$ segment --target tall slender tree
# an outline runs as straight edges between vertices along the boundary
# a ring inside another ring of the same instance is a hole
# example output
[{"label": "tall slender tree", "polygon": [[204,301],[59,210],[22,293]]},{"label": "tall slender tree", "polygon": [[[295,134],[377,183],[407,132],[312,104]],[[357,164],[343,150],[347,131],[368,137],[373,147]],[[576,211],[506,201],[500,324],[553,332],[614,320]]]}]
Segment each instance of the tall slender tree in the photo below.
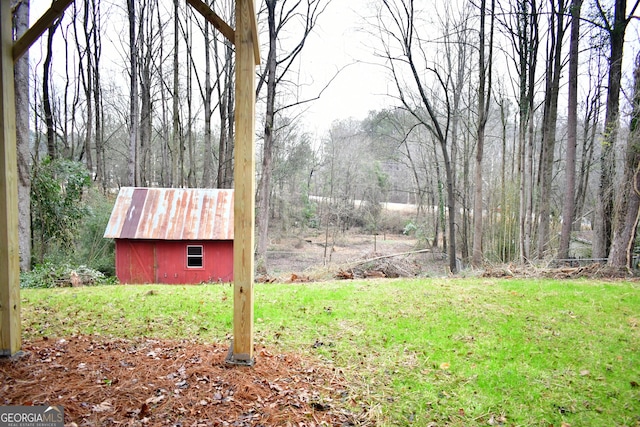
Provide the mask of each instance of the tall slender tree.
[{"label": "tall slender tree", "polygon": [[534,120],[533,119],[535,103],[534,96],[536,90],[537,72],[537,61],[540,42],[539,27],[539,5],[536,0],[524,0],[515,2],[508,2],[509,8],[505,9],[500,1],[499,22],[510,42],[512,53],[510,57],[516,72],[516,78],[514,84],[518,106],[517,153],[517,184],[519,195],[519,256],[521,262],[529,262],[531,255],[533,195]]},{"label": "tall slender tree", "polygon": [[603,140],[601,148],[600,165],[600,178],[597,197],[593,245],[593,258],[604,258],[608,256],[611,244],[614,212],[614,189],[615,163],[614,148],[617,140],[619,124],[620,97],[622,74],[622,62],[626,29],[640,2],[637,0],[633,3],[629,14],[627,14],[627,0],[615,0],[612,23],[609,14],[599,0],[596,3],[600,14],[601,22],[601,29],[608,35],[610,47],[606,108]]},{"label": "tall slender tree", "polygon": [[[259,95],[263,86],[266,85],[266,108],[264,125],[261,173],[258,185],[256,202],[257,206],[256,226],[258,234],[257,239],[256,264],[259,271],[266,272],[267,266],[266,254],[268,243],[269,213],[271,194],[271,180],[274,146],[276,142],[275,124],[278,111],[290,107],[292,104],[276,106],[277,87],[284,85],[286,76],[291,71],[294,64],[303,50],[309,35],[313,30],[320,16],[325,10],[331,0],[265,0],[269,39],[269,48],[264,69],[260,76],[255,93]],[[290,49],[282,50],[282,39],[285,35],[288,28],[296,25],[300,26],[299,37]],[[295,100],[293,104],[299,104],[299,100]]]},{"label": "tall slender tree", "polygon": [[128,182],[130,186],[137,186],[139,182],[138,167],[138,141],[139,135],[138,92],[138,60],[137,33],[136,6],[137,2],[133,0],[127,0],[127,5],[129,29],[129,60],[130,86],[129,109],[129,143],[128,172]]},{"label": "tall slender tree", "polygon": [[[418,34],[418,30],[415,5],[413,0],[383,0],[382,8],[386,16],[380,15],[378,21],[385,59],[389,67],[402,104],[431,134],[441,151],[446,178],[448,241],[447,249],[449,261],[449,269],[454,274],[458,271],[456,248],[456,229],[455,225],[456,211],[455,178],[454,165],[451,155],[450,137],[449,132],[451,121],[451,105],[449,101],[445,76],[431,64],[425,50],[424,41]],[[431,72],[444,94],[443,111],[438,111],[434,106],[434,99],[428,93],[427,83],[423,80],[423,70],[418,68],[418,61],[427,62],[426,69]],[[406,65],[410,80],[417,95],[418,102],[414,103],[403,82],[400,68]],[[397,45],[391,46],[389,40],[395,41]],[[400,55],[393,50],[400,49]]]},{"label": "tall slender tree", "polygon": [[234,107],[233,54],[233,46],[225,39],[220,50],[218,39],[214,45],[216,56],[221,59],[215,62],[216,66],[216,71],[220,84],[216,85],[218,92],[220,128],[218,150],[218,161],[217,188],[231,188],[233,184],[233,161]]},{"label": "tall slender tree", "polygon": [[[485,138],[485,132],[491,100],[492,82],[493,41],[495,9],[495,1],[492,0],[490,9],[487,14],[486,0],[481,0],[480,4],[479,55],[478,115],[477,132],[474,209],[474,231],[472,261],[473,266],[479,267],[483,261],[483,250],[482,246],[483,226],[483,175],[482,166]],[[488,54],[486,50],[486,17],[488,13],[491,18],[488,45]]]},{"label": "tall slender tree", "polygon": [[545,79],[545,92],[542,131],[542,141],[539,170],[538,213],[538,233],[537,254],[539,258],[543,258],[549,248],[550,240],[550,226],[552,185],[558,112],[558,102],[560,87],[560,81],[563,65],[562,51],[564,36],[566,29],[564,20],[566,4],[564,0],[550,0],[551,12],[549,16],[548,46],[546,62]]},{"label": "tall slender tree", "polygon": [[53,57],[53,39],[56,31],[60,24],[62,18],[58,17],[48,29],[45,59],[43,65],[42,96],[42,100],[45,119],[47,142],[47,153],[52,160],[57,158],[58,152],[56,142],[56,133],[53,109],[51,74],[51,70]]},{"label": "tall slender tree", "polygon": [[[214,181],[213,173],[215,168],[213,152],[212,131],[212,117],[214,110],[212,95],[214,88],[212,81],[211,52],[209,47],[212,43],[211,29],[209,23],[205,21],[204,26],[203,33],[205,49],[204,48],[205,58],[205,69],[203,95],[204,123],[204,156],[202,182],[203,186],[209,188],[213,187]],[[217,84],[220,84],[219,79],[216,78]]]},{"label": "tall slender tree", "polygon": [[624,168],[624,176],[616,211],[617,220],[608,261],[608,264],[613,266],[631,268],[633,251],[640,217],[640,53],[638,53],[635,61],[634,80],[632,103],[632,110],[626,149],[626,154]]},{"label": "tall slender tree", "polygon": [[566,163],[565,168],[566,180],[564,202],[562,216],[562,224],[560,244],[558,254],[558,258],[563,259],[568,258],[571,233],[574,217],[575,185],[575,172],[577,141],[577,105],[579,42],[580,19],[582,0],[573,0],[570,7],[571,21],[571,27],[569,53],[569,72],[567,134]]}]

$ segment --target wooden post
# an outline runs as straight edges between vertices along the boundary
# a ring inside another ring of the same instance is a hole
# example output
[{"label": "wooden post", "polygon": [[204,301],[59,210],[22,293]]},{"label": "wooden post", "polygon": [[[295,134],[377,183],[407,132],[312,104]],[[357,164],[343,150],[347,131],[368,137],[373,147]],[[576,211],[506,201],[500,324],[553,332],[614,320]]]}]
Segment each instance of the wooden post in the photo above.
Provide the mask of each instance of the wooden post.
[{"label": "wooden post", "polygon": [[254,244],[255,214],[255,64],[254,45],[257,41],[253,0],[236,0],[236,20],[235,43],[236,48],[235,133],[234,155],[235,159],[234,178],[235,183],[234,206],[234,339],[228,360],[230,363],[252,365],[254,361]]},{"label": "wooden post", "polygon": [[16,128],[15,119],[14,72],[11,1],[0,1],[0,356],[10,356],[18,352],[21,346],[21,333],[19,275],[18,210]]}]

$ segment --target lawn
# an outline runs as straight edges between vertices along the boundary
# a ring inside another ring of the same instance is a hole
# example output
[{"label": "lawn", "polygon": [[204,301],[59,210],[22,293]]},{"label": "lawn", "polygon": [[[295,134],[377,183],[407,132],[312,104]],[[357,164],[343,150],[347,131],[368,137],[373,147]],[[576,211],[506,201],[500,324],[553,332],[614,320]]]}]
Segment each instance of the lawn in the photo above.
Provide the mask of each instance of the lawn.
[{"label": "lawn", "polygon": [[[543,279],[485,279],[475,278],[351,281],[296,284],[258,284],[255,288],[255,341],[274,352],[297,353],[341,371],[349,382],[349,399],[363,409],[376,425],[457,426],[509,425],[513,426],[640,426],[640,283],[627,281],[563,281]],[[21,292],[25,341],[45,336],[65,337],[77,334],[98,334],[108,337],[194,338],[202,342],[227,343],[232,329],[232,288],[228,285],[172,286],[147,285],[49,289],[26,289]]]}]

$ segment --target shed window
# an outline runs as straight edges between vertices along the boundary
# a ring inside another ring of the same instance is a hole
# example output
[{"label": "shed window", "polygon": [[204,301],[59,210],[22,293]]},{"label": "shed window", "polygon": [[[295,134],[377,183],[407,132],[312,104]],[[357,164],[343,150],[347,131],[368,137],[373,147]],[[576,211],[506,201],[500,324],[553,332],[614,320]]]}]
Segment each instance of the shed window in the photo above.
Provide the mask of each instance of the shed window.
[{"label": "shed window", "polygon": [[192,268],[199,268],[203,267],[203,246],[187,246],[187,267]]}]

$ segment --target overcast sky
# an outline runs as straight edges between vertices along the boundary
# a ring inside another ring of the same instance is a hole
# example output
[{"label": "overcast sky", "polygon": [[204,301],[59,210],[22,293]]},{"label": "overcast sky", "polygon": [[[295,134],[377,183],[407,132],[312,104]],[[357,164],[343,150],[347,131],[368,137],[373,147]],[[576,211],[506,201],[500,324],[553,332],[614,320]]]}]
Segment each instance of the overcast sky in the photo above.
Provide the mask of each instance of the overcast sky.
[{"label": "overcast sky", "polygon": [[351,118],[362,119],[372,110],[381,109],[392,101],[386,96],[388,83],[386,75],[379,65],[375,65],[375,60],[371,47],[373,39],[363,28],[365,24],[363,17],[369,13],[368,0],[352,0],[348,2],[338,0],[331,3],[320,18],[317,30],[310,38],[301,57],[305,68],[301,71],[310,75],[315,84],[306,91],[309,95],[316,93],[341,69],[339,73],[319,99],[311,105],[304,121],[310,131],[324,132],[334,120]]}]

